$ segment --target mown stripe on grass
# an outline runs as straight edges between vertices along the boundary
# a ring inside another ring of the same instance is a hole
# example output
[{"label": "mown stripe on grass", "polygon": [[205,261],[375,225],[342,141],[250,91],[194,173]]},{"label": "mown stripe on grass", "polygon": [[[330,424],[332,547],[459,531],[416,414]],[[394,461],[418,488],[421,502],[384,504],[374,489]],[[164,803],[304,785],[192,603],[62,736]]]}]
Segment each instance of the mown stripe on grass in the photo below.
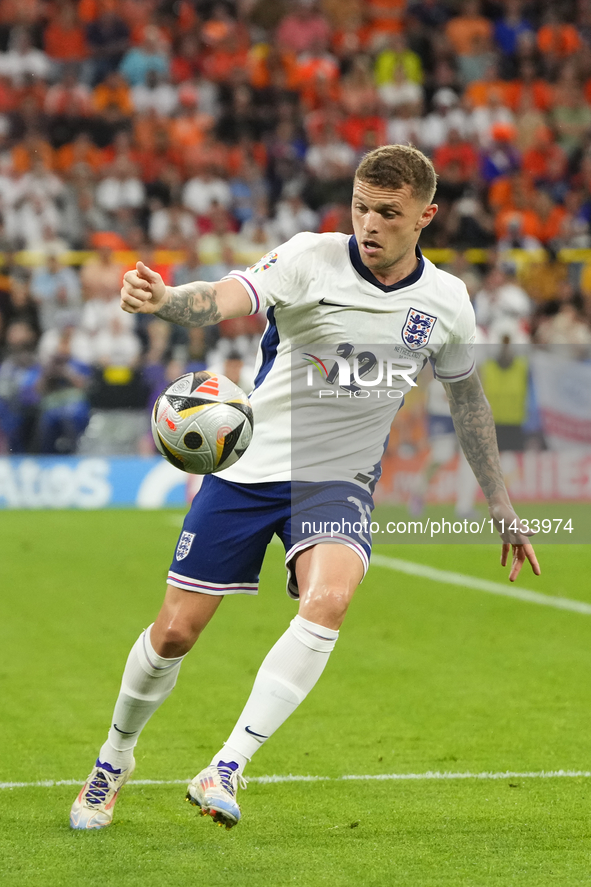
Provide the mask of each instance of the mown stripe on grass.
[{"label": "mown stripe on grass", "polygon": [[[557,778],[591,777],[591,771],[561,770],[548,771],[502,771],[498,772],[486,771],[477,773],[467,772],[451,772],[429,771],[421,773],[346,775],[335,777],[316,775],[275,775],[252,777],[248,781],[257,784],[332,781],[367,781],[446,780],[463,780],[467,779],[486,780],[499,780],[509,778],[540,779]],[[78,779],[47,780],[28,782],[0,782],[0,789],[76,786],[84,784],[84,780]],[[170,785],[187,784],[191,777],[183,779],[163,780],[132,780],[126,784],[130,786],[157,785]]]},{"label": "mown stripe on grass", "polygon": [[578,613],[591,616],[591,605],[582,601],[544,594],[527,589],[515,587],[468,575],[440,569],[410,561],[390,557],[374,553],[371,558],[372,565],[446,584],[469,588],[487,593],[511,598],[530,603]]}]

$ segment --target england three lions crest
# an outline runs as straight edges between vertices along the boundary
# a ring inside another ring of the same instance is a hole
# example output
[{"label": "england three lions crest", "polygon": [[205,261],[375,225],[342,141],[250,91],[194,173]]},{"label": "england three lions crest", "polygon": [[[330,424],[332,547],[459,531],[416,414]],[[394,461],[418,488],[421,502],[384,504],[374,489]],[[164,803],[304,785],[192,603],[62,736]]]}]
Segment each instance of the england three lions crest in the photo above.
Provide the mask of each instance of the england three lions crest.
[{"label": "england three lions crest", "polygon": [[180,561],[187,557],[190,551],[195,535],[186,531],[183,531],[178,543],[175,557],[177,561]]},{"label": "england three lions crest", "polygon": [[428,343],[432,331],[437,319],[436,316],[430,315],[410,307],[402,332],[402,339],[409,349],[417,351],[422,348]]}]

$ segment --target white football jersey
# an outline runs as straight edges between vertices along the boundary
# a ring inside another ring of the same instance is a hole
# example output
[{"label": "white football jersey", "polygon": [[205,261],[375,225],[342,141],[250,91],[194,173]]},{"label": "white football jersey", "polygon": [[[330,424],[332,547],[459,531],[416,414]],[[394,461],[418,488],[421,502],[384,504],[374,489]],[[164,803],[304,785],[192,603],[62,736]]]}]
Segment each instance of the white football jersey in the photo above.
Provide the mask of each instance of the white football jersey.
[{"label": "white football jersey", "polygon": [[250,397],[254,415],[254,440],[239,462],[218,474],[231,482],[248,483],[294,480],[338,480],[352,482],[372,491],[379,474],[380,463],[393,419],[418,372],[430,358],[437,379],[451,382],[468,377],[475,370],[471,344],[475,335],[475,318],[466,287],[460,279],[438,269],[417,250],[418,266],[413,273],[393,286],[382,285],[362,263],[355,237],[337,233],[320,234],[300,233],[245,271],[232,271],[229,276],[242,282],[252,301],[252,314],[266,308],[268,324],[260,342],[254,389]]}]

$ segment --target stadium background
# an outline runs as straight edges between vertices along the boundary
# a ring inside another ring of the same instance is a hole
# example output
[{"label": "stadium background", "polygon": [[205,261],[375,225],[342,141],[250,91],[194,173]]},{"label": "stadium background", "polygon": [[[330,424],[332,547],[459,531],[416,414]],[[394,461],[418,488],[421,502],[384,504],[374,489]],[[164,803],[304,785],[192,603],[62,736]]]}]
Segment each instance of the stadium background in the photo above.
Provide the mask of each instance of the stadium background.
[{"label": "stadium background", "polygon": [[[424,249],[438,264],[463,278],[475,303],[481,342],[580,346],[575,357],[584,361],[591,345],[591,5],[587,3],[406,3],[393,0],[330,2],[157,2],[150,0],[0,3],[0,417],[0,454],[153,454],[146,418],[159,389],[186,369],[215,368],[249,388],[263,317],[229,320],[212,329],[188,331],[151,318],[125,316],[116,305],[122,273],[141,257],[173,285],[196,279],[215,280],[234,267],[243,267],[300,230],[350,232],[349,204],[352,172],[365,151],[384,142],[414,143],[433,158],[439,177],[439,213],[420,239]],[[390,475],[401,458],[423,464],[427,450],[424,399],[400,413],[389,447]],[[517,448],[546,446],[531,433]]]},{"label": "stadium background", "polygon": [[[439,213],[420,241],[431,259],[464,279],[475,304],[482,341],[494,375],[499,355],[531,344],[551,364],[566,347],[580,374],[588,373],[591,338],[591,4],[366,0],[204,2],[0,0],[0,505],[13,509],[0,516],[0,626],[2,717],[0,872],[3,885],[180,885],[199,879],[211,885],[408,885],[562,887],[588,883],[589,838],[589,554],[586,546],[536,544],[544,572],[510,587],[490,546],[380,546],[322,683],[252,764],[241,827],[226,835],[202,825],[182,799],[183,785],[228,733],[263,656],[291,618],[280,547],[270,547],[258,600],[234,599],[225,606],[184,668],[176,693],[146,731],[138,752],[138,777],[164,783],[128,786],[113,827],[104,834],[70,834],[66,822],[75,786],[83,779],[108,722],[126,651],[157,609],[182,512],[153,506],[185,501],[147,435],[148,406],[162,386],[185,369],[212,366],[249,388],[261,317],[190,331],[119,312],[120,275],[140,256],[172,283],[218,278],[231,267],[245,266],[299,230],[348,231],[351,173],[363,152],[383,142],[413,142],[432,156],[440,176]],[[589,494],[569,469],[586,456],[557,453],[549,437],[589,444],[589,413],[582,412],[582,389],[551,392],[566,412],[548,428],[530,421],[533,373],[514,360],[521,413],[498,418],[513,445],[506,458],[556,479],[546,497],[563,499],[561,514]],[[396,418],[383,481],[420,474],[430,460],[426,384]],[[452,516],[452,464],[431,479],[432,506]],[[151,511],[94,511],[104,504],[141,504]],[[142,460],[160,473],[155,484],[143,488]],[[413,485],[393,490],[405,517]],[[266,784],[269,773],[297,780]],[[234,668],[219,660],[230,649]]]}]

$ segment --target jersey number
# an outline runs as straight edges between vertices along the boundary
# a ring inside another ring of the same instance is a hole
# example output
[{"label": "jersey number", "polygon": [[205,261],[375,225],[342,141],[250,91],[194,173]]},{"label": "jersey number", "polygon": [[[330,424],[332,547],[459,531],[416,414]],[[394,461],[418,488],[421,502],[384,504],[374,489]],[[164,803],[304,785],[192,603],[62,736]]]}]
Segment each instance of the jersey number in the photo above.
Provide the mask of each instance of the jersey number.
[{"label": "jersey number", "polygon": [[[377,358],[372,352],[364,351],[357,355],[359,371],[357,376],[361,377],[369,375],[377,364]],[[347,360],[353,356],[354,346],[349,343],[343,343],[337,346],[336,353]],[[335,362],[326,379],[327,383],[334,384],[338,377],[339,373],[339,365]],[[346,390],[354,393],[362,390],[355,382],[353,373],[350,374],[350,384],[345,386],[340,386],[342,390]]]}]

